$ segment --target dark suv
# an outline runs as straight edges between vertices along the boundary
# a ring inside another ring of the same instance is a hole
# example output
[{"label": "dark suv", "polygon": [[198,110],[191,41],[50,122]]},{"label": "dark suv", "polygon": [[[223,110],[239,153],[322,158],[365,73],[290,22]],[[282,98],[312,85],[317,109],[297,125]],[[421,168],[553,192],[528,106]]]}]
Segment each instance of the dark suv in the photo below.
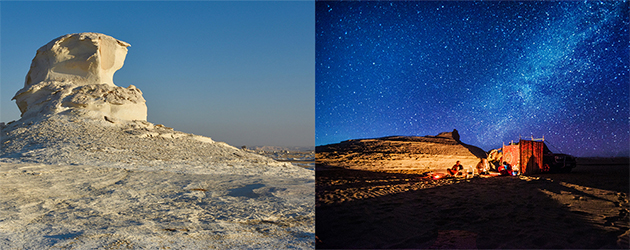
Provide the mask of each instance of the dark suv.
[{"label": "dark suv", "polygon": [[564,154],[556,154],[551,152],[547,150],[543,155],[543,165],[544,169],[552,173],[569,173],[572,169],[576,167],[576,158],[570,155]]}]

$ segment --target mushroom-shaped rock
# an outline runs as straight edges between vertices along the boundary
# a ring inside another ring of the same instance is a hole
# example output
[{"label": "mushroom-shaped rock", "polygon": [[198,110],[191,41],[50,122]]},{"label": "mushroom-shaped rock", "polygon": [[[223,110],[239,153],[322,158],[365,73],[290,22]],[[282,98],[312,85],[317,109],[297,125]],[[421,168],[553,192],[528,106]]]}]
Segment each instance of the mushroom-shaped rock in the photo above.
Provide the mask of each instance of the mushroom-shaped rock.
[{"label": "mushroom-shaped rock", "polygon": [[79,110],[87,112],[72,112],[76,114],[103,115],[112,118],[127,120],[146,120],[147,108],[141,91],[132,85],[127,88],[118,87],[113,82],[113,74],[123,66],[129,44],[107,35],[96,33],[78,33],[65,35],[55,39],[38,49],[25,80],[24,87],[16,93],[14,97],[23,117],[62,112],[70,110]]},{"label": "mushroom-shaped rock", "polygon": [[113,79],[114,73],[123,66],[129,44],[107,35],[96,33],[80,33],[76,34],[69,34],[55,39],[38,49],[35,57],[32,61],[31,67],[27,75],[24,87],[44,81],[72,81],[77,85],[83,85],[99,83],[108,84],[114,86]]}]

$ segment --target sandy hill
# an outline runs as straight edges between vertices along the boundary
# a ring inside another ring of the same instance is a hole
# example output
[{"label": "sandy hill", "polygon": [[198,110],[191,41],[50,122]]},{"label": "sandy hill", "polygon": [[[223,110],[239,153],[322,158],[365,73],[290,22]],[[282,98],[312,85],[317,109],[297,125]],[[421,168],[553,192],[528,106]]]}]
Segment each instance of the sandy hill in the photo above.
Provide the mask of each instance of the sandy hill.
[{"label": "sandy hill", "polygon": [[370,139],[360,139],[344,141],[340,143],[320,146],[316,147],[316,165],[329,166],[361,170],[395,172],[414,172],[437,171],[445,172],[446,168],[451,167],[458,159],[465,167],[477,165],[479,158],[486,158],[486,153],[482,149],[461,142],[457,130],[451,132],[444,132],[434,136],[393,136]]}]

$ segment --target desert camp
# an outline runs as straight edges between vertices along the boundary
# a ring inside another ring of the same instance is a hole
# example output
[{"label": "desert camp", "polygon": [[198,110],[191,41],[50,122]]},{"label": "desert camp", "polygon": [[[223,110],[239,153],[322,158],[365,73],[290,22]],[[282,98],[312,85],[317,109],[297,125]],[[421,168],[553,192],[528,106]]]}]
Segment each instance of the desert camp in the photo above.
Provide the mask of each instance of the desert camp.
[{"label": "desert camp", "polygon": [[[454,130],[433,136],[415,137],[393,136],[380,138],[350,140],[335,144],[316,147],[316,247],[322,249],[351,248],[435,248],[444,249],[499,248],[628,248],[628,158],[578,158],[550,151],[543,140],[518,140],[486,153],[481,148],[461,142],[458,131]],[[488,166],[477,171],[480,159],[485,159]],[[448,170],[461,164],[461,169],[451,174]]]}]

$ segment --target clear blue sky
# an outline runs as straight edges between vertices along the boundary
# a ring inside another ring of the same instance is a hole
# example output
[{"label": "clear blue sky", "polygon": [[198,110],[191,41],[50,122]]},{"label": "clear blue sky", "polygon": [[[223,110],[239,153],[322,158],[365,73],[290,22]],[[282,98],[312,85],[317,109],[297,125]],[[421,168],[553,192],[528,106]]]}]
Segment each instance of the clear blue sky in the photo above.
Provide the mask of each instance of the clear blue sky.
[{"label": "clear blue sky", "polygon": [[1,56],[0,121],[7,122],[19,119],[20,114],[15,102],[10,100],[17,91],[23,87],[25,77],[37,49],[55,38],[69,33],[90,32],[104,33],[131,44],[123,67],[114,75],[114,84],[124,87],[133,84],[143,91],[148,107],[148,121],[169,126],[181,131],[203,135],[234,145],[314,146],[315,78],[315,14],[313,1],[237,2],[153,2],[131,1],[99,2],[68,1],[64,2],[4,2],[0,3],[1,13]]}]

